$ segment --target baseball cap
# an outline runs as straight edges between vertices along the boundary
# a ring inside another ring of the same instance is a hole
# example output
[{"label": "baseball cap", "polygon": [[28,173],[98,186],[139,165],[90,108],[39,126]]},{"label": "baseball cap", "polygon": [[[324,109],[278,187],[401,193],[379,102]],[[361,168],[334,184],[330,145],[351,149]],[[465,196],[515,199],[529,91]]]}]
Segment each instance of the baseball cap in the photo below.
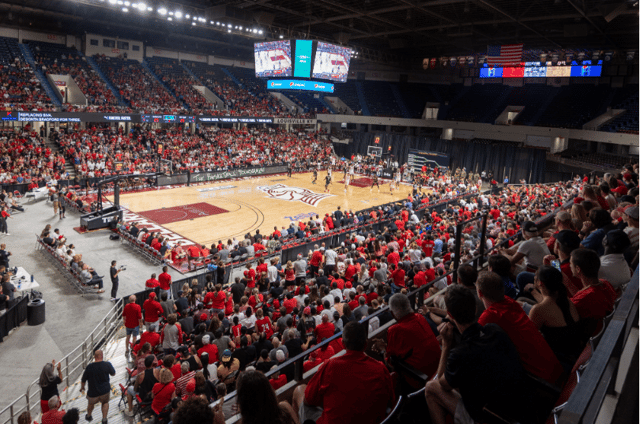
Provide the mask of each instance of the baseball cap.
[{"label": "baseball cap", "polygon": [[303,312],[305,315],[309,315],[311,314],[311,310],[310,307],[305,307],[303,311]]},{"label": "baseball cap", "polygon": [[207,319],[207,315],[206,313],[202,313],[199,318],[201,322],[202,321],[206,321]]},{"label": "baseball cap", "polygon": [[181,290],[177,292],[178,297],[179,296],[182,296],[183,295],[183,291]]},{"label": "baseball cap", "polygon": [[345,285],[346,288],[352,288],[352,284],[351,282],[347,282]]},{"label": "baseball cap", "polygon": [[196,382],[194,378],[193,378],[189,380],[186,386],[186,391],[189,393],[193,393],[195,390],[196,386]]},{"label": "baseball cap", "polygon": [[152,299],[156,297],[156,293],[155,292],[151,292],[149,295],[149,298]]},{"label": "baseball cap", "polygon": [[581,241],[578,235],[574,231],[570,230],[562,230],[554,237],[561,245],[565,246],[571,250],[576,250],[579,246]]},{"label": "baseball cap", "polygon": [[535,233],[539,232],[538,228],[534,222],[530,221],[525,221],[522,227],[522,228],[524,232]]},{"label": "baseball cap", "polygon": [[639,218],[639,213],[638,206],[632,206],[630,207],[625,209],[624,213],[628,216],[637,221]]},{"label": "baseball cap", "polygon": [[224,360],[231,358],[231,351],[229,349],[225,349],[223,352],[222,357],[223,361]]}]

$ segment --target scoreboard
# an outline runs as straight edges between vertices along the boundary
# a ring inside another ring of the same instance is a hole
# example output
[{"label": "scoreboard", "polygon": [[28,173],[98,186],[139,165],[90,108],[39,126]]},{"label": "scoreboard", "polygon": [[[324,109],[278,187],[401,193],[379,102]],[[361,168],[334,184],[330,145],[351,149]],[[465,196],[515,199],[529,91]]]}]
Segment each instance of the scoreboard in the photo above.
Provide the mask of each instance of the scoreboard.
[{"label": "scoreboard", "polygon": [[436,167],[441,168],[449,168],[450,161],[449,156],[445,154],[414,149],[409,149],[408,158],[407,162],[410,168],[415,172],[420,172],[422,167],[425,166],[432,168]]}]

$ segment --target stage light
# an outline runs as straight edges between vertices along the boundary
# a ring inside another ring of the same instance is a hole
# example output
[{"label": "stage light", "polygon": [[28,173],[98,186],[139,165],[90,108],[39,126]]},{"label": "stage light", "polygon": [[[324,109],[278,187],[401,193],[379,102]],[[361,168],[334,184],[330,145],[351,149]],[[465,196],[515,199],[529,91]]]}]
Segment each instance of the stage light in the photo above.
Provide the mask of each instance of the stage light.
[{"label": "stage light", "polygon": [[183,16],[183,15],[181,11],[177,11],[175,12],[175,16],[177,19],[181,19]]},{"label": "stage light", "polygon": [[263,33],[263,31],[261,30],[258,32],[261,36]]},{"label": "stage light", "polygon": [[129,1],[125,1],[124,4],[124,6],[129,7],[130,6],[130,2]]},{"label": "stage light", "polygon": [[165,8],[161,8],[157,10],[160,15],[166,15],[167,13],[167,9]]},{"label": "stage light", "polygon": [[168,21],[172,21],[174,19],[172,17],[168,17],[167,19]]},{"label": "stage light", "polygon": [[285,37],[283,35],[279,35],[279,38],[282,39]]},{"label": "stage light", "polygon": [[115,5],[117,2],[117,0],[109,0],[109,3],[113,5]]},{"label": "stage light", "polygon": [[127,13],[129,11],[128,8],[124,7],[122,8],[122,12]]}]

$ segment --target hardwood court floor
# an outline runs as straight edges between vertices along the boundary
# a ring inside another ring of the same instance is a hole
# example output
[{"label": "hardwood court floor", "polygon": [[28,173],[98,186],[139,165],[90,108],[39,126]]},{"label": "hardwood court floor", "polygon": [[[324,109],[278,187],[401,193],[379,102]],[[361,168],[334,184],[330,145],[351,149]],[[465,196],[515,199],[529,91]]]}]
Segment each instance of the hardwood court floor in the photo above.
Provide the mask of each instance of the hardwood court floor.
[{"label": "hardwood court floor", "polygon": [[406,199],[411,190],[411,185],[402,185],[391,194],[388,184],[381,184],[379,193],[377,188],[350,186],[345,193],[343,184],[338,183],[342,178],[342,173],[333,172],[333,180],[326,198],[321,198],[324,194],[324,179],[326,172],[318,173],[318,182],[312,185],[313,173],[296,173],[290,178],[285,175],[277,175],[234,181],[226,181],[203,185],[120,195],[120,205],[135,213],[164,208],[169,209],[174,207],[201,203],[205,203],[227,210],[228,212],[163,224],[162,226],[186,238],[205,245],[235,237],[240,238],[248,232],[254,233],[257,228],[265,235],[272,234],[274,226],[288,227],[291,222],[305,220],[310,216],[321,215],[333,212],[340,206],[342,210],[351,210],[355,211],[397,200]]}]

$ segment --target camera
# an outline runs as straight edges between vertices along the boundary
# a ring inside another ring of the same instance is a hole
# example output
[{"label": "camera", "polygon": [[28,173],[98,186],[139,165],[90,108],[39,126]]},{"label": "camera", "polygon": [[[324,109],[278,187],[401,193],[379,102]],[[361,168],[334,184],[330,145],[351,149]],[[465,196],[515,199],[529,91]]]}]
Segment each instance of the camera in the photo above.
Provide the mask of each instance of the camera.
[{"label": "camera", "polygon": [[126,266],[122,266],[118,269],[120,269],[120,271],[122,271],[126,270]]}]

